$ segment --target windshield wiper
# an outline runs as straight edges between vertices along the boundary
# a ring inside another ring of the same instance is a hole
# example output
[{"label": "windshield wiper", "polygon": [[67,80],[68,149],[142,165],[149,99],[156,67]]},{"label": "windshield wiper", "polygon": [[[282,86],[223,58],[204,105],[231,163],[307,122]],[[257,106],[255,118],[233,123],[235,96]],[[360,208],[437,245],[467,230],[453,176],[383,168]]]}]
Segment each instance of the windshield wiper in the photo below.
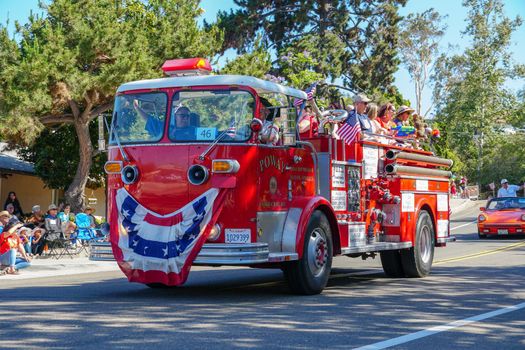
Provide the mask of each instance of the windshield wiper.
[{"label": "windshield wiper", "polygon": [[[116,132],[114,127],[113,127],[116,121],[118,115],[116,111],[115,112],[112,121],[111,127],[108,129],[110,130],[109,135],[110,140],[112,135],[113,136],[114,136],[122,157],[126,162],[129,162],[129,157],[128,159],[127,155],[121,145],[117,132]],[[107,125],[107,120],[104,119],[106,123],[106,127]]]},{"label": "windshield wiper", "polygon": [[234,127],[235,121],[233,118],[230,124],[230,127],[223,131],[207,149],[198,157],[201,161],[205,159],[205,157],[217,144],[228,132],[230,129],[230,128]]}]

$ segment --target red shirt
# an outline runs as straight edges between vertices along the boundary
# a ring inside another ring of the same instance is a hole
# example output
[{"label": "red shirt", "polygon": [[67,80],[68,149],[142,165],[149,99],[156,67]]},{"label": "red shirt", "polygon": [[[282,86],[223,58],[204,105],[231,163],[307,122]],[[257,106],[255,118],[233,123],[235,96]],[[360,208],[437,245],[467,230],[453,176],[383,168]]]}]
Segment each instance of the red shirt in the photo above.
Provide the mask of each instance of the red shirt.
[{"label": "red shirt", "polygon": [[307,118],[309,118],[308,119],[310,123],[310,127],[307,131],[300,133],[300,138],[302,139],[311,137],[318,136],[318,130],[319,124],[317,118],[313,115],[309,116],[306,116],[301,119],[301,121]]},{"label": "red shirt", "polygon": [[16,233],[12,234],[11,234],[7,232],[3,232],[0,236],[0,254],[4,254],[5,253],[11,249],[16,248],[18,247],[20,243],[20,239]]}]

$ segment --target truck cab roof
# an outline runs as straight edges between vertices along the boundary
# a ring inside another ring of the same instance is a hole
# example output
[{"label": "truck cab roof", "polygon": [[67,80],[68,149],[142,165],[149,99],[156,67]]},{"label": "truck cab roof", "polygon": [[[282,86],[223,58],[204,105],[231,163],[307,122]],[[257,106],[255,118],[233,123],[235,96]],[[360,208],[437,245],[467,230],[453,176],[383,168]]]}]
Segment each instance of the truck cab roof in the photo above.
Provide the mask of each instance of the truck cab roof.
[{"label": "truck cab roof", "polygon": [[268,81],[249,76],[235,75],[205,75],[203,76],[189,76],[171,77],[130,82],[123,84],[118,88],[117,93],[135,90],[180,87],[213,86],[247,86],[253,88],[258,94],[273,93],[278,93],[301,99],[306,99],[307,95],[304,91],[288,87]]}]

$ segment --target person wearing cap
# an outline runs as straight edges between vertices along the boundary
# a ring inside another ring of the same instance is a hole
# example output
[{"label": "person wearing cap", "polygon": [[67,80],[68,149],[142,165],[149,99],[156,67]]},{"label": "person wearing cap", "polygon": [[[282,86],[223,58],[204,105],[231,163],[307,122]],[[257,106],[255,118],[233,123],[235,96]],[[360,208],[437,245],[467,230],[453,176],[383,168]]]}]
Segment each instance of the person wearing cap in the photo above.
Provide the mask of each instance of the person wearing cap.
[{"label": "person wearing cap", "polygon": [[48,213],[45,218],[45,230],[46,228],[45,240],[50,241],[54,241],[62,238],[62,226],[60,218],[58,216],[58,209],[55,204],[51,204],[48,208]]},{"label": "person wearing cap", "polygon": [[409,125],[408,121],[414,109],[404,105],[403,105],[398,108],[398,109],[395,114],[393,122],[398,126],[405,126]]},{"label": "person wearing cap", "polygon": [[5,225],[7,225],[8,222],[11,217],[11,215],[8,211],[4,210],[5,211],[0,211],[0,231],[1,233]]},{"label": "person wearing cap", "polygon": [[348,120],[349,119],[357,118],[360,122],[361,130],[371,132],[372,130],[372,125],[366,113],[367,106],[370,100],[365,94],[359,93],[353,97],[354,104],[354,108],[349,114]]},{"label": "person wearing cap", "polygon": [[[22,227],[22,223],[13,217],[11,217],[4,226],[1,234],[0,235],[0,263],[4,268],[0,270],[0,274],[18,274],[18,270],[29,266],[31,259],[26,253],[18,235],[16,231]],[[4,212],[0,212],[0,219],[3,223],[7,217]],[[17,252],[19,252],[22,258],[17,258]]]},{"label": "person wearing cap", "polygon": [[523,184],[519,186],[517,185],[508,184],[508,180],[506,179],[502,179],[501,182],[501,188],[498,190],[497,197],[517,197],[517,193],[516,192],[524,188],[525,185]]}]

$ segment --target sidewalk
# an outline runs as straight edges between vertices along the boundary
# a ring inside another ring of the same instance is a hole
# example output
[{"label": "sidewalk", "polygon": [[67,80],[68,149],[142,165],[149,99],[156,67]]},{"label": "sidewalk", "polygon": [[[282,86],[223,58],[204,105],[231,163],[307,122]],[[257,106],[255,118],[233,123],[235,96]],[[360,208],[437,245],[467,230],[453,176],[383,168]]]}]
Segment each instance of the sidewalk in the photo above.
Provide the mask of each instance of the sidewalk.
[{"label": "sidewalk", "polygon": [[58,260],[50,257],[48,258],[38,258],[33,260],[30,267],[20,270],[20,275],[8,275],[0,276],[0,284],[2,280],[17,280],[37,278],[71,275],[86,273],[91,273],[113,271],[120,271],[115,261],[90,261],[88,257],[81,256],[79,257],[64,257]]}]

